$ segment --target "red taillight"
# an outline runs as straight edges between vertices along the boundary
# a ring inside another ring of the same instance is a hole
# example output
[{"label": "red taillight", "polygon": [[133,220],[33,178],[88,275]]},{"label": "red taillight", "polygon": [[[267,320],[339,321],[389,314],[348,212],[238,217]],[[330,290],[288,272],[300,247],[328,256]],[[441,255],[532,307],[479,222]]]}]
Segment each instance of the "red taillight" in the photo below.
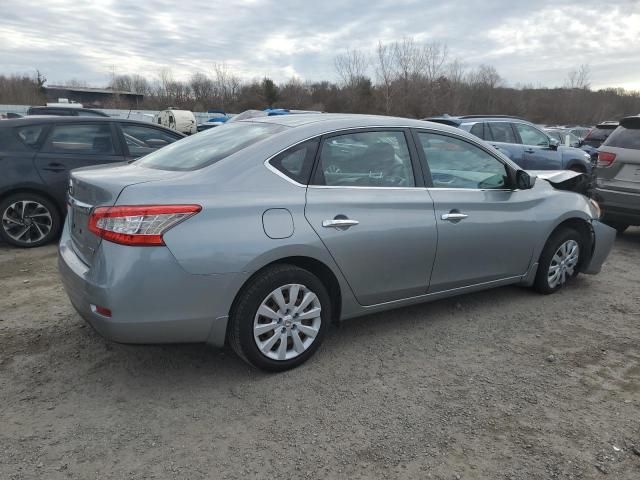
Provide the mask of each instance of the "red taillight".
[{"label": "red taillight", "polygon": [[600,167],[607,167],[611,166],[614,162],[616,157],[616,154],[608,152],[598,152],[598,159],[597,166]]},{"label": "red taillight", "polygon": [[93,308],[95,312],[103,316],[108,317],[112,317],[112,313],[111,310],[105,307],[94,305]]},{"label": "red taillight", "polygon": [[139,206],[128,206],[98,207],[93,210],[89,219],[89,230],[96,235],[106,240],[120,244],[134,246],[160,246],[165,244],[161,236],[173,226],[200,211],[202,206],[196,205],[141,205]]}]

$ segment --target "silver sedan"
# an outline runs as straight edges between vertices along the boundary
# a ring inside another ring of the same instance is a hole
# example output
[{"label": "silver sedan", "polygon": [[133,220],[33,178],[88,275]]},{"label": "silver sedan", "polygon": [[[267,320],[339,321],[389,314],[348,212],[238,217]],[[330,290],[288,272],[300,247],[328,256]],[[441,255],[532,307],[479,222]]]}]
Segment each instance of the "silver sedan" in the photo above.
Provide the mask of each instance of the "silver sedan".
[{"label": "silver sedan", "polygon": [[332,322],[402,306],[510,284],[528,285],[545,294],[554,293],[579,273],[598,273],[612,245],[616,231],[600,223],[598,204],[576,191],[581,176],[573,172],[526,172],[476,137],[440,124],[398,118],[354,115],[307,114],[248,119],[216,128],[175,143],[130,164],[74,170],[69,189],[69,211],[59,248],[59,265],[66,291],[77,310],[103,336],[125,343],[205,342],[222,347],[227,341],[240,357],[256,367],[277,371],[300,365],[316,351]]}]

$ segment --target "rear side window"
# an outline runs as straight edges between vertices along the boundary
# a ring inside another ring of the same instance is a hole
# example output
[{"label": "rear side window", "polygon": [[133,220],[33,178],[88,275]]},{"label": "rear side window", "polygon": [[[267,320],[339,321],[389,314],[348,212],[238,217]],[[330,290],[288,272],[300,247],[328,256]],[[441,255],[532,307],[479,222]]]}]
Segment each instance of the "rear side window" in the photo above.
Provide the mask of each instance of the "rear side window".
[{"label": "rear side window", "polygon": [[507,122],[490,122],[486,124],[490,133],[486,138],[497,142],[510,143],[518,143],[513,130],[511,124]]},{"label": "rear side window", "polygon": [[484,124],[482,123],[475,123],[470,130],[470,133],[478,137],[478,138],[485,139],[484,134]]},{"label": "rear side window", "polygon": [[0,128],[0,152],[16,152],[29,151],[26,145],[22,142],[19,139],[15,133],[14,129],[8,128]]},{"label": "rear side window", "polygon": [[272,123],[248,122],[237,122],[229,125],[225,125],[204,131],[163,148],[148,155],[135,162],[136,165],[148,168],[177,171],[190,171],[203,168],[216,162],[288,128],[282,125]]},{"label": "rear side window", "polygon": [[606,146],[622,148],[640,150],[640,128],[626,128],[620,125],[607,139],[602,146]]},{"label": "rear side window", "polygon": [[269,163],[279,171],[296,182],[306,185],[308,183],[319,141],[315,139],[303,143],[292,148],[280,154],[272,159]]},{"label": "rear side window", "polygon": [[373,131],[337,135],[326,139],[322,144],[315,182],[319,185],[334,186],[392,187],[415,187],[415,181],[408,148],[404,133],[400,131]]},{"label": "rear side window", "polygon": [[15,129],[18,137],[24,144],[30,147],[34,148],[38,142],[44,130],[44,125],[28,125],[30,126],[19,127]]},{"label": "rear side window", "polygon": [[62,124],[54,127],[42,150],[43,152],[52,153],[74,153],[86,155],[113,154],[115,150],[112,137],[110,124]]}]

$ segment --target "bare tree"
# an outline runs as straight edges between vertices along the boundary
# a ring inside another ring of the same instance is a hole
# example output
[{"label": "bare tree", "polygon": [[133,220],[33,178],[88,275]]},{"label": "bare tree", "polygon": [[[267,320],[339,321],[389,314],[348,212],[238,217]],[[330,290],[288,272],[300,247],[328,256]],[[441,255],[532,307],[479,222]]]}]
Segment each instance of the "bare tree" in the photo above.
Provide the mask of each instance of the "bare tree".
[{"label": "bare tree", "polygon": [[577,68],[572,70],[568,73],[567,78],[565,84],[566,88],[575,89],[589,90],[591,85],[591,72],[589,64],[582,64]]},{"label": "bare tree", "polygon": [[361,78],[366,77],[367,70],[369,65],[366,55],[358,50],[348,50],[346,53],[336,56],[334,60],[334,65],[343,85],[352,88],[358,83]]},{"label": "bare tree", "polygon": [[388,115],[391,111],[392,93],[392,88],[395,77],[394,68],[394,52],[391,46],[379,42],[376,51],[375,57],[377,61],[376,70],[376,74],[379,85],[382,90],[382,94],[384,105],[384,113]]}]

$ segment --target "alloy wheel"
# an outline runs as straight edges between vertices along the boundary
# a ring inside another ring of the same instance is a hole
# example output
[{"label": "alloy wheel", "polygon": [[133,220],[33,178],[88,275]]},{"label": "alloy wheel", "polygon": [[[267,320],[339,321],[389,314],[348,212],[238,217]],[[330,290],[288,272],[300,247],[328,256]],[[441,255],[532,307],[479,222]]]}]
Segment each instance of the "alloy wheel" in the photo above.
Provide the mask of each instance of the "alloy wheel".
[{"label": "alloy wheel", "polygon": [[287,284],[276,289],[267,296],[260,305],[254,318],[253,331],[254,339],[258,348],[262,354],[271,359],[281,361],[293,359],[307,350],[313,343],[320,329],[321,323],[321,304],[317,295],[305,286],[300,284]]},{"label": "alloy wheel", "polygon": [[551,260],[547,278],[549,287],[554,288],[565,283],[575,272],[579,260],[580,248],[577,241],[571,239],[566,241],[559,246]]},{"label": "alloy wheel", "polygon": [[42,204],[33,200],[19,200],[9,205],[2,214],[2,227],[4,231],[10,238],[19,243],[28,244],[39,242],[48,235],[51,231],[53,224],[51,212]]}]

